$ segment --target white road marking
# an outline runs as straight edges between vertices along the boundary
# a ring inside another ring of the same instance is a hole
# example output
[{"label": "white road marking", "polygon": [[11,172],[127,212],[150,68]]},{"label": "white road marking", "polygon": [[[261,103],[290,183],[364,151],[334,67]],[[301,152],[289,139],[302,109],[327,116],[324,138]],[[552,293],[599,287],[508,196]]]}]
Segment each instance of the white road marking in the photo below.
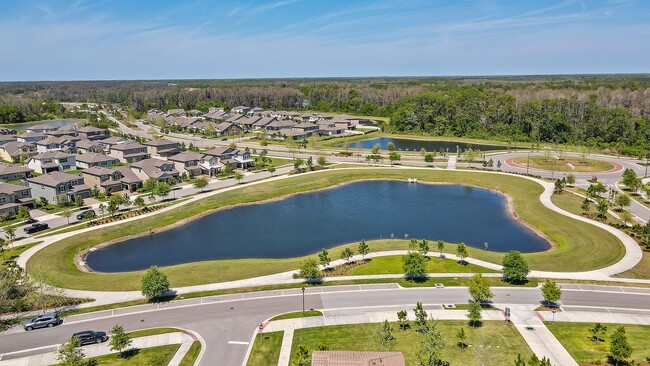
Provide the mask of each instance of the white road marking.
[{"label": "white road marking", "polygon": [[51,345],[33,348],[27,349],[11,352],[3,353],[2,356],[24,353],[41,350],[51,348],[57,347],[57,348],[61,345],[57,344],[53,344],[55,345]]},{"label": "white road marking", "polygon": [[249,345],[250,343],[251,342],[241,341],[229,341],[228,344],[239,345]]}]

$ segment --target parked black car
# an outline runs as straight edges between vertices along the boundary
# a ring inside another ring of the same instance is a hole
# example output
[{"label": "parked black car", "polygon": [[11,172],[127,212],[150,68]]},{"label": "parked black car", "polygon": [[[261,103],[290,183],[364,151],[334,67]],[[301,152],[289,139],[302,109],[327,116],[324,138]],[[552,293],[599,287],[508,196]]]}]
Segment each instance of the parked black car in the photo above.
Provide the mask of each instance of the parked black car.
[{"label": "parked black car", "polygon": [[94,216],[96,215],[94,210],[85,210],[83,211],[82,211],[76,216],[77,220],[82,220],[89,216]]},{"label": "parked black car", "polygon": [[30,331],[34,329],[49,327],[53,327],[53,326],[61,324],[63,321],[58,315],[57,313],[46,313],[24,322],[23,326],[26,331]]},{"label": "parked black car", "polygon": [[72,338],[79,338],[81,345],[96,343],[101,343],[107,340],[109,338],[105,332],[87,330],[89,331],[83,331],[72,334]]},{"label": "parked black car", "polygon": [[25,228],[24,231],[27,234],[31,234],[40,231],[45,230],[49,228],[49,225],[46,223],[42,223],[38,222],[33,224],[32,225]]}]

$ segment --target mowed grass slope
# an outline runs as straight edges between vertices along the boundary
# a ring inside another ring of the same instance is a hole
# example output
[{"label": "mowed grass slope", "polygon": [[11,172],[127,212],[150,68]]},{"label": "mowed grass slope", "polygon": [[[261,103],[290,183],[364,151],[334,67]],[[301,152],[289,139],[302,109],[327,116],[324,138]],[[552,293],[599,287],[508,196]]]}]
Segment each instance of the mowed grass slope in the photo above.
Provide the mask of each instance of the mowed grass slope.
[{"label": "mowed grass slope", "polygon": [[[143,271],[110,274],[86,273],[79,270],[73,262],[74,256],[85,249],[103,242],[147,231],[151,228],[161,228],[209,211],[242,203],[251,203],[327,187],[354,180],[369,179],[397,179],[416,178],[422,181],[458,183],[493,189],[507,193],[513,199],[516,215],[529,224],[537,228],[557,244],[553,250],[525,255],[532,269],[554,271],[575,271],[596,269],[616,263],[624,254],[624,247],[613,235],[592,225],[567,218],[544,207],[538,199],[544,188],[535,182],[516,176],[460,171],[432,171],[421,169],[356,169],[320,172],[316,174],[299,175],[286,179],[254,185],[243,185],[238,189],[226,192],[146,218],[77,235],[53,244],[36,253],[27,263],[28,272],[38,267],[53,274],[56,279],[54,285],[75,289],[113,291],[138,290]],[[283,259],[246,259],[207,261],[165,267],[164,271],[168,276],[172,287],[185,286],[233,280],[277,273],[298,268],[301,258]],[[381,240],[369,243],[372,251],[408,249],[408,242],[404,240]],[[478,258],[500,264],[503,253],[491,252],[470,248],[470,258]],[[330,250],[331,258],[338,258],[345,245]],[[454,252],[456,247],[448,244],[445,251]],[[356,251],[357,243],[349,245]],[[425,238],[433,241],[439,238]]]}]

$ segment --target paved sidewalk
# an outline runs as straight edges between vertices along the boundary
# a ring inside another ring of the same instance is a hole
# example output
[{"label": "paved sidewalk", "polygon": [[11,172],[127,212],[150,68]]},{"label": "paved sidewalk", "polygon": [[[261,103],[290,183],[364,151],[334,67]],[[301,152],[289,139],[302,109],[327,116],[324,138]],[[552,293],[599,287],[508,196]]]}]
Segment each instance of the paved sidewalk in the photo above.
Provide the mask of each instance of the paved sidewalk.
[{"label": "paved sidewalk", "polygon": [[[178,366],[194,341],[194,337],[189,334],[182,332],[177,332],[136,338],[133,339],[132,347],[140,349],[175,344],[181,344],[181,346],[172,359],[168,366]],[[30,356],[0,361],[0,366],[28,366],[51,365],[57,364],[56,356],[56,352],[49,352]],[[99,344],[84,346],[83,349],[87,358],[96,357],[114,353],[117,353],[109,349],[109,341]],[[11,356],[11,354],[6,354],[2,357]],[[52,347],[59,347],[57,345]]]}]

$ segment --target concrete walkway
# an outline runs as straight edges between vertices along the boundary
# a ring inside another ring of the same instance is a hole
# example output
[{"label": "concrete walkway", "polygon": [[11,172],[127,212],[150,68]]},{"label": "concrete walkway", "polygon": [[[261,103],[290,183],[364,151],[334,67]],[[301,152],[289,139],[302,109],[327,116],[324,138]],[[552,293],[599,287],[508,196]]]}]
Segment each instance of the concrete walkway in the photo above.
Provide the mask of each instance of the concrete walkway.
[{"label": "concrete walkway", "polygon": [[[177,344],[181,345],[168,365],[169,366],[178,366],[194,341],[197,340],[195,336],[182,332],[169,333],[135,338],[133,338],[132,348],[141,349],[167,345]],[[0,366],[28,366],[51,365],[58,364],[56,357],[56,349],[55,351],[6,360],[0,360]],[[94,344],[82,347],[87,359],[115,353],[109,349],[109,341],[99,344]],[[53,345],[52,348],[58,349],[58,345]],[[10,356],[12,354],[4,354],[3,357]],[[24,353],[30,350],[25,350]]]},{"label": "concrete walkway", "polygon": [[457,157],[458,156],[453,155],[449,155],[447,166],[447,169],[454,170],[452,169],[456,169]]}]

